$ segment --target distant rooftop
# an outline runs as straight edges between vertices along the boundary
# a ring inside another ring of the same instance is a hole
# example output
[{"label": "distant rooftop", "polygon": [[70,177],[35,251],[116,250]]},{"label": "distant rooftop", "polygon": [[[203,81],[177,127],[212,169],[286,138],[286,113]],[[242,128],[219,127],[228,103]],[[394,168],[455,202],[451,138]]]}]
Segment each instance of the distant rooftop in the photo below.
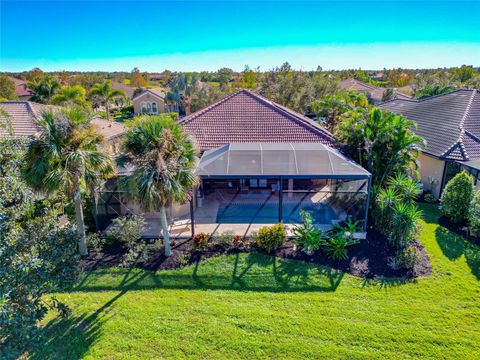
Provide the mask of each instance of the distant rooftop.
[{"label": "distant rooftop", "polygon": [[[355,79],[347,79],[340,82],[340,87],[344,89],[349,90],[347,89],[354,90],[360,92],[368,92],[372,98],[376,101],[382,101],[383,94],[386,88],[375,87],[375,86],[365,83]],[[405,94],[395,89],[395,97],[398,99],[411,99],[411,96]]]},{"label": "distant rooftop", "polygon": [[[0,103],[0,108],[4,110],[8,115],[7,117],[0,115],[1,119],[8,121],[11,125],[15,137],[27,137],[35,135],[40,129],[37,123],[43,112],[47,110],[54,110],[59,108],[55,106],[41,104],[29,101],[5,101]],[[109,140],[119,136],[125,132],[124,125],[114,121],[110,127],[107,121],[96,116],[92,121],[92,124],[97,127],[107,140]],[[0,138],[10,137],[11,136],[6,128],[0,127]]]},{"label": "distant rooftop", "polygon": [[207,107],[180,120],[180,123],[184,128],[194,139],[199,147],[203,151],[219,147],[226,144],[260,142],[276,143],[297,142],[309,142],[326,144],[332,146],[335,142],[333,135],[317,123],[301,114],[268,100],[250,91],[243,89]]},{"label": "distant rooftop", "polygon": [[383,103],[380,107],[405,116],[409,119],[417,123],[417,134],[423,137],[427,143],[426,153],[444,159],[465,161],[480,158],[480,93],[476,90],[462,89],[420,100],[393,100]]},{"label": "distant rooftop", "polygon": [[370,176],[369,172],[333,148],[320,143],[243,143],[241,144],[231,144],[207,151],[203,155],[196,169],[196,174],[203,177],[242,176],[323,176],[333,178],[366,178]]}]

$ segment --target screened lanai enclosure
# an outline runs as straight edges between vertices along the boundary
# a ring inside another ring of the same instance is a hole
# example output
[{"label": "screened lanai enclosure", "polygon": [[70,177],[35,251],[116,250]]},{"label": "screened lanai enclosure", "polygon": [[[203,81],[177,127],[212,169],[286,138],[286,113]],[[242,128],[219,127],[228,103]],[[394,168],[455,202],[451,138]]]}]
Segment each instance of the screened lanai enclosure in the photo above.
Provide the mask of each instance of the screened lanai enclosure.
[{"label": "screened lanai enclosure", "polygon": [[[192,191],[191,201],[184,204],[176,204],[169,209],[170,226],[172,236],[186,237],[198,232],[217,233],[229,231],[239,235],[247,235],[264,225],[281,222],[287,225],[287,229],[292,228],[289,224],[297,224],[301,222],[301,210],[310,213],[316,226],[324,230],[332,229],[334,225],[350,219],[358,223],[360,236],[366,232],[366,226],[371,174],[336,150],[320,143],[241,143],[227,145],[207,151],[202,156],[195,170],[200,180],[198,188]],[[159,217],[155,214],[145,214],[150,224],[150,237],[160,233]],[[125,212],[120,208],[124,206],[134,213],[141,210],[134,210],[135,205],[118,193],[119,200],[117,206],[120,212]]]}]

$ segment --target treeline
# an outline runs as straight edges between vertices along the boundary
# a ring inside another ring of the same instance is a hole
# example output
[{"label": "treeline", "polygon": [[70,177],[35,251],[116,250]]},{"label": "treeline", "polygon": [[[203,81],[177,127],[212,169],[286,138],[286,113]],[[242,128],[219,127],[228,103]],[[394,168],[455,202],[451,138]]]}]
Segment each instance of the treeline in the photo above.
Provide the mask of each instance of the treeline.
[{"label": "treeline", "polygon": [[[37,68],[21,73],[6,73],[0,77],[0,98],[10,99],[15,97],[12,84],[5,84],[10,77],[24,80],[31,86],[32,90],[50,88],[59,89],[63,87],[81,86],[88,93],[94,86],[107,80],[112,81],[113,87],[124,86],[140,91],[144,88],[158,87],[164,90],[167,102],[178,103],[181,113],[197,111],[241,88],[251,89],[271,100],[303,113],[313,113],[312,104],[325,96],[335,95],[343,91],[339,85],[342,80],[353,78],[376,87],[385,88],[385,101],[396,92],[402,92],[417,98],[422,98],[447,92],[459,88],[480,88],[480,68],[466,65],[453,68],[425,69],[402,69],[364,70],[357,69],[332,71],[324,71],[320,66],[316,70],[306,71],[293,69],[290,64],[286,63],[263,72],[258,68],[252,69],[247,66],[240,72],[225,67],[213,72],[174,72],[167,70],[157,73],[143,72],[136,68],[129,72],[77,72],[73,71],[45,72]],[[42,99],[37,96],[31,100],[48,103],[49,99]]]}]

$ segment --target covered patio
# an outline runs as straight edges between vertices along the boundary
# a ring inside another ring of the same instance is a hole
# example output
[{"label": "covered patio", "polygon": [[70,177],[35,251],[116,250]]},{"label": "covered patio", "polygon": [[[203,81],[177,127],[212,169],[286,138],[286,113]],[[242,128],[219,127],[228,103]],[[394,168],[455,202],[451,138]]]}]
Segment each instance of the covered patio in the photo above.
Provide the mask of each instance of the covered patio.
[{"label": "covered patio", "polygon": [[175,212],[184,213],[183,217],[174,215],[171,231],[173,236],[180,234],[189,236],[197,232],[218,233],[228,231],[244,236],[267,224],[286,223],[287,231],[292,229],[291,225],[300,223],[302,210],[310,213],[317,227],[326,230],[332,229],[334,225],[350,219],[357,222],[361,230],[359,236],[365,235],[366,228],[370,183],[370,173],[331,147],[318,143],[241,143],[225,145],[205,152],[199,162],[195,172],[201,179],[200,186],[195,190],[190,206],[189,217],[185,217],[185,207],[182,212],[178,206]]},{"label": "covered patio", "polygon": [[[168,211],[171,238],[186,238],[201,232],[216,234],[228,232],[238,235],[245,236],[265,225],[279,223],[285,223],[287,234],[292,235],[293,225],[301,222],[301,210],[310,213],[316,226],[323,230],[329,230],[348,219],[357,222],[359,230],[357,237],[365,237],[371,176],[366,170],[333,148],[320,143],[240,143],[225,145],[205,152],[198,163],[195,171],[200,180],[199,186],[192,192],[191,200],[183,204],[173,204]],[[114,217],[126,214],[143,214],[148,225],[144,232],[145,238],[157,238],[161,233],[159,213],[143,213],[136,203],[129,198],[128,194],[115,190],[101,194],[110,198],[99,210],[101,214],[103,208],[112,212],[113,199],[117,199]]]}]

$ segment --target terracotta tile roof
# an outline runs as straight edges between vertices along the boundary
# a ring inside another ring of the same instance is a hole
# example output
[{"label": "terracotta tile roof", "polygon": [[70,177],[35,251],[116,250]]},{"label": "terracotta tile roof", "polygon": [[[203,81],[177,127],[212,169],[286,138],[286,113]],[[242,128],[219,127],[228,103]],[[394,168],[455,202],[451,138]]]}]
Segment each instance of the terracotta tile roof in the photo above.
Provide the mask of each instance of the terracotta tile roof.
[{"label": "terracotta tile roof", "polygon": [[109,140],[122,136],[125,131],[125,127],[124,124],[115,121],[110,124],[104,119],[99,117],[95,117],[91,122],[94,126],[96,126],[105,137],[108,141]]},{"label": "terracotta tile roof", "polygon": [[[1,108],[8,113],[8,117],[2,116],[2,120],[7,121],[10,123],[14,133],[14,136],[23,137],[31,136],[38,132],[39,128],[36,122],[37,117],[41,112],[43,110],[47,108],[45,105],[38,104],[32,105],[33,103],[26,101],[8,101],[4,102],[0,102],[0,108]],[[0,128],[0,137],[8,137],[10,136],[6,128]]]},{"label": "terracotta tile roof", "polygon": [[[347,79],[340,82],[340,87],[347,90],[349,89],[358,91],[359,92],[369,93],[372,99],[378,102],[382,100],[383,94],[386,89],[384,88],[379,88],[369,84],[367,84],[355,79]],[[410,99],[412,97],[399,91],[395,91],[395,95],[397,99]]]},{"label": "terracotta tile roof", "polygon": [[219,147],[226,144],[235,143],[248,143],[257,142],[272,143],[295,142],[317,142],[332,146],[335,142],[334,138],[328,131],[312,120],[302,115],[264,98],[248,90],[241,90],[207,107],[180,120],[180,123],[194,139],[202,151]]},{"label": "terracotta tile roof", "polygon": [[16,89],[16,93],[18,97],[28,97],[32,95],[33,94],[32,90],[27,87],[27,83],[23,80],[12,77],[8,77],[15,83]]},{"label": "terracotta tile roof", "polygon": [[476,90],[461,89],[449,93],[436,96],[417,101],[413,100],[402,100],[398,99],[382,103],[380,107],[403,115],[417,123],[417,133],[427,141],[427,147],[425,152],[439,158],[465,161],[480,158],[480,93]]},{"label": "terracotta tile roof", "polygon": [[[8,113],[8,120],[13,128],[14,136],[19,137],[27,137],[35,135],[40,129],[37,123],[43,112],[48,109],[52,110],[57,108],[56,106],[46,105],[28,101],[6,101],[4,102],[0,102],[0,107]],[[123,124],[114,122],[111,127],[108,125],[107,121],[100,118],[93,118],[92,123],[98,127],[107,140],[115,138],[123,134],[125,130]],[[0,127],[0,138],[5,137],[11,137],[7,129]],[[3,121],[5,117],[0,115]]]}]

